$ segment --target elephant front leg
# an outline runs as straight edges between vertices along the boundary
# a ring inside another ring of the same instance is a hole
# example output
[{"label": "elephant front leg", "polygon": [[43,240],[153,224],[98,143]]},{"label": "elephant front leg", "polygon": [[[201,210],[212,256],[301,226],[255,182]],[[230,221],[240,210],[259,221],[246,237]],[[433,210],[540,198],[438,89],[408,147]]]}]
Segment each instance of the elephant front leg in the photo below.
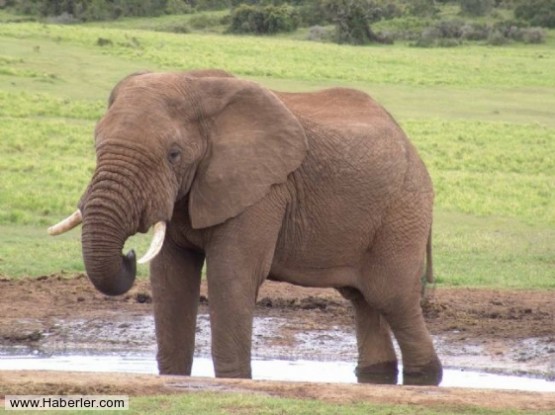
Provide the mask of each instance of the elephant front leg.
[{"label": "elephant front leg", "polygon": [[387,323],[382,315],[374,308],[370,306],[358,290],[351,288],[343,288],[338,290],[344,297],[352,302],[355,312],[356,332],[358,351],[358,362],[356,370],[356,374],[358,382],[363,383],[396,384],[398,379],[398,369],[397,360],[389,328]]},{"label": "elephant front leg", "polygon": [[251,350],[253,317],[256,298],[257,284],[253,282],[243,283],[240,275],[231,270],[213,269],[208,263],[208,292],[210,308],[212,358],[216,377],[235,378],[251,378]]},{"label": "elephant front leg", "polygon": [[192,366],[195,343],[195,333],[200,287],[201,273],[204,260],[204,255],[181,249],[166,240],[162,251],[152,262],[150,267],[151,283],[153,293],[155,325],[158,348],[157,356],[158,366],[160,374],[190,375]]},{"label": "elephant front leg", "polygon": [[226,222],[213,232],[209,245],[206,251],[208,290],[212,339],[212,352],[216,377],[243,378],[251,378],[251,351],[253,318],[258,288],[269,274],[284,211],[268,206],[269,200],[263,200],[239,216]]}]

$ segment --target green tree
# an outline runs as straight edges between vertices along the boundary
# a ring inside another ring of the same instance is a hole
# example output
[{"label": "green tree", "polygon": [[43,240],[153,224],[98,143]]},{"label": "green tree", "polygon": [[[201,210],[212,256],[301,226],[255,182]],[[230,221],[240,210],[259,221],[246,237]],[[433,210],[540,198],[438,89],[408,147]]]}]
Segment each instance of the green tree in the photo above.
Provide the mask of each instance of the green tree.
[{"label": "green tree", "polygon": [[374,34],[369,24],[381,19],[381,14],[376,2],[369,0],[323,0],[322,4],[326,13],[335,25],[335,40],[339,43],[346,43],[360,45],[380,41],[379,37]]},{"label": "green tree", "polygon": [[514,12],[516,18],[524,20],[535,26],[538,26],[551,28],[555,28],[555,0],[524,0],[519,2]]},{"label": "green tree", "polygon": [[299,17],[297,11],[293,7],[286,5],[276,6],[272,5],[264,6],[258,6],[243,4],[232,11],[229,32],[238,33],[271,34],[281,32],[289,32],[295,30],[299,24]]}]

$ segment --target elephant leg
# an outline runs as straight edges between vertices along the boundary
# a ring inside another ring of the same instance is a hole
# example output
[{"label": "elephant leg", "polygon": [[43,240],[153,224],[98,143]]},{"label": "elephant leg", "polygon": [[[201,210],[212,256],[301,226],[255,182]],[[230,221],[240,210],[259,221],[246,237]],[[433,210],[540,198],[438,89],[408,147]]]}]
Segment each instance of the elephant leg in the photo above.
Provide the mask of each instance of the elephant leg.
[{"label": "elephant leg", "polygon": [[158,366],[160,374],[190,375],[192,366],[195,343],[196,320],[199,300],[201,273],[204,260],[204,255],[179,248],[166,239],[162,250],[151,263],[150,267],[151,283],[153,295],[155,326],[158,347],[157,356]]},{"label": "elephant leg", "polygon": [[251,378],[251,351],[254,310],[259,287],[269,273],[283,214],[273,209],[264,208],[264,201],[253,206],[239,216],[222,224],[219,228],[214,230],[207,251],[207,268],[208,290],[212,339],[212,354],[216,376],[231,378]]},{"label": "elephant leg", "polygon": [[397,384],[398,375],[397,360],[388,325],[383,316],[374,308],[370,306],[359,291],[353,288],[340,288],[339,291],[344,297],[352,302],[355,312],[356,332],[358,351],[358,362],[356,370],[357,379],[359,383]]},{"label": "elephant leg", "polygon": [[398,258],[379,264],[374,263],[369,274],[365,280],[369,282],[363,290],[364,296],[370,305],[380,311],[387,321],[401,349],[403,364],[403,384],[427,384],[436,385],[441,382],[442,374],[442,367],[434,348],[433,343],[425,324],[420,303],[420,282],[419,278],[423,263],[416,257],[412,257],[408,254],[402,258]]},{"label": "elephant leg", "polygon": [[426,384],[437,385],[442,381],[442,367],[435,351],[431,337],[426,327],[420,303],[421,297],[421,283],[420,279],[424,264],[425,252],[432,215],[415,215],[415,213],[429,211],[430,199],[426,194],[406,193],[396,203],[390,206],[390,215],[386,218],[374,239],[374,243],[368,257],[368,262],[363,270],[364,278],[363,286],[360,288],[369,304],[378,309],[386,319],[401,349],[403,364],[403,384]]},{"label": "elephant leg", "polygon": [[413,302],[401,303],[387,311],[386,316],[387,320],[390,325],[402,352],[403,362],[403,383],[417,385],[437,385],[441,382],[442,376],[442,366],[435,351],[431,337],[425,325],[418,296]]}]

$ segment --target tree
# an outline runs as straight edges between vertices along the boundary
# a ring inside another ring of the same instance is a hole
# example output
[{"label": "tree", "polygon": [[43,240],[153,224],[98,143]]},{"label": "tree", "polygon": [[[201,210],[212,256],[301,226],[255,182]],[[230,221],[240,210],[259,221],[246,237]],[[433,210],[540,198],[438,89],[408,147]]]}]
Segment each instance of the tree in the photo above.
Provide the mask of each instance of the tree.
[{"label": "tree", "polygon": [[555,28],[555,0],[528,0],[519,2],[515,10],[515,17],[527,21],[532,25],[551,28]]},{"label": "tree", "polygon": [[381,19],[381,10],[374,1],[368,0],[323,0],[323,6],[326,13],[335,25],[335,40],[339,43],[346,43],[359,45],[373,42],[379,42],[380,38],[373,33],[369,24]]},{"label": "tree", "polygon": [[273,33],[293,31],[298,27],[299,19],[297,12],[293,7],[285,5],[277,6],[270,5],[266,6],[256,6],[244,4],[234,9],[231,15],[231,23],[228,31],[235,33],[274,34]]}]

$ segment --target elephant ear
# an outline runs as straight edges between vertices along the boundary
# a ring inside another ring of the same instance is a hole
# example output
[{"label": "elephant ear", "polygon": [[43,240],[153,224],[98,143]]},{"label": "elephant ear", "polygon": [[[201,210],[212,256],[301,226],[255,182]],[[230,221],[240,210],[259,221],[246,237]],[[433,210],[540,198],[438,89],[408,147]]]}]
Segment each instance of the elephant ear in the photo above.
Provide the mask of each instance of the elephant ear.
[{"label": "elephant ear", "polygon": [[303,128],[297,119],[281,101],[270,91],[252,82],[233,78],[199,78],[190,80],[190,84],[194,86],[196,96],[200,97],[201,115],[200,119],[201,129],[208,140],[208,147],[206,155],[200,163],[190,192],[189,209],[193,228],[203,228],[219,224],[237,215],[264,197],[273,185],[286,182],[288,174],[300,166],[307,152],[307,141]]}]

